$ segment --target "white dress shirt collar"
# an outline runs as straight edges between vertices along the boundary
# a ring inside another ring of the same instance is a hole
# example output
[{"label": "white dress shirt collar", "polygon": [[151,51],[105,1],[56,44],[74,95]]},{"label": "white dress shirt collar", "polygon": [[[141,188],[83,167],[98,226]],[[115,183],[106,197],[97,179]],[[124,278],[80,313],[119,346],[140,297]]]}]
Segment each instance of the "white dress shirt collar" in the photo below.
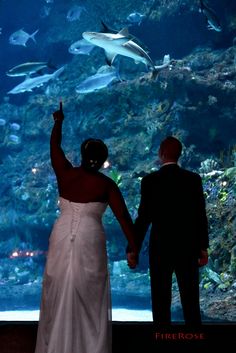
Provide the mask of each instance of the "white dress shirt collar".
[{"label": "white dress shirt collar", "polygon": [[168,165],[174,165],[172,164],[177,165],[179,165],[175,162],[168,162],[164,163],[161,165],[162,167]]}]

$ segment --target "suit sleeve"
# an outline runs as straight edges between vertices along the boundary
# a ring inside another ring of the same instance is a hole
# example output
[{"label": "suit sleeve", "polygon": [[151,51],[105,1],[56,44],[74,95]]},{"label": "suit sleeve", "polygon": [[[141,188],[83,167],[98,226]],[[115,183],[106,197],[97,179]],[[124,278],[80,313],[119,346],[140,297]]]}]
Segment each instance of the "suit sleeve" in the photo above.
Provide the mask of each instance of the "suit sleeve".
[{"label": "suit sleeve", "polygon": [[62,133],[62,121],[55,121],[54,126],[52,130],[50,142],[50,153],[52,166],[57,177],[59,177],[63,175],[64,171],[69,169],[72,168],[72,164],[68,161],[61,147]]},{"label": "suit sleeve", "polygon": [[150,196],[148,193],[148,186],[145,178],[143,178],[141,184],[141,195],[140,204],[138,210],[138,215],[135,221],[136,245],[137,243],[138,251],[140,251],[141,250],[142,244],[146,234],[151,222],[151,217],[150,200]]},{"label": "suit sleeve", "polygon": [[208,221],[207,219],[206,210],[205,199],[203,190],[202,181],[200,176],[198,176],[197,190],[197,203],[196,201],[198,220],[198,230],[199,242],[200,250],[207,249],[209,246],[208,225]]}]

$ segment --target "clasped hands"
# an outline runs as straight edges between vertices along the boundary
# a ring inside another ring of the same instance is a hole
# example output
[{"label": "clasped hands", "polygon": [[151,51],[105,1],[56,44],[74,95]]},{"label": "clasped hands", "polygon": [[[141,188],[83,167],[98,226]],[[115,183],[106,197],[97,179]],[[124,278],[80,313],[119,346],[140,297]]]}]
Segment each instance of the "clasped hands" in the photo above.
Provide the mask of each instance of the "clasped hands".
[{"label": "clasped hands", "polygon": [[138,253],[134,252],[127,252],[126,257],[127,255],[127,263],[130,269],[135,269],[138,264]]}]

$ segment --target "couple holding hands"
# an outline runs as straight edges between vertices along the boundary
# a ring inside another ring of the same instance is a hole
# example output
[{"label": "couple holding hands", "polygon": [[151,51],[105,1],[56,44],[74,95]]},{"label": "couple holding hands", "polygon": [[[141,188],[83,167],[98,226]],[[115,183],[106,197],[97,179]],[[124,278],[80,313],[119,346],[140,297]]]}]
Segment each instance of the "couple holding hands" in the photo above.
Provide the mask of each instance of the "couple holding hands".
[{"label": "couple holding hands", "polygon": [[60,109],[53,113],[54,121],[50,142],[51,161],[58,183],[60,214],[53,227],[49,240],[49,249],[45,268],[37,340],[35,353],[96,353],[111,353],[112,349],[110,288],[107,261],[106,239],[102,222],[102,217],[108,205],[112,210],[129,242],[126,251],[129,268],[135,268],[138,263],[138,256],[146,233],[150,225],[149,258],[153,320],[158,327],[168,327],[171,323],[171,300],[172,274],[175,272],[179,288],[185,323],[196,328],[201,324],[201,318],[199,300],[199,267],[208,264],[208,226],[201,178],[198,174],[186,170],[177,165],[183,147],[179,140],[171,136],[162,141],[159,149],[160,169],[145,176],[141,182],[141,196],[137,219],[133,223],[120,190],[113,180],[98,171],[108,157],[108,148],[101,139],[87,139],[81,145],[81,164],[74,167],[66,157],[61,147],[62,133],[62,126],[64,118],[62,103],[60,103]]}]

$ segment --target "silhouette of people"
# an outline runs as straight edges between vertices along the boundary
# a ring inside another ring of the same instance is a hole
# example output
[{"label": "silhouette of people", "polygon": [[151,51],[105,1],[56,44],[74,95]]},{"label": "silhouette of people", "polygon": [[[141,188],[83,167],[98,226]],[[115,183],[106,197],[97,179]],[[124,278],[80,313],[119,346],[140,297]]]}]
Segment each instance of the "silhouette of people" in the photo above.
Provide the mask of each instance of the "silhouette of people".
[{"label": "silhouette of people", "polygon": [[[209,245],[208,234],[208,226],[201,177],[197,174],[179,167],[177,163],[182,151],[182,146],[179,140],[170,136],[161,142],[159,150],[159,158],[162,165],[160,169],[143,177],[141,184],[141,198],[137,218],[135,222],[137,247],[139,251],[150,224],[151,228],[149,244],[149,256],[151,291],[153,319],[155,326],[165,327],[171,324],[172,273],[175,272],[178,284],[185,323],[192,326],[197,326],[201,324],[201,318],[199,300],[199,267],[208,264],[208,253],[207,249]],[[136,263],[134,254],[128,250],[127,258],[129,264],[135,267]]]},{"label": "silhouette of people", "polygon": [[123,231],[133,252],[137,253],[134,241],[134,226],[119,188],[112,179],[99,172],[108,155],[107,146],[99,139],[88,139],[82,143],[81,148],[82,161],[80,166],[74,168],[66,157],[61,147],[62,133],[62,125],[64,116],[61,102],[59,110],[53,113],[54,121],[50,142],[51,160],[58,184],[60,207],[60,215],[54,225],[49,241],[49,250],[43,280],[43,286],[37,340],[35,353],[45,353],[49,352],[62,353],[111,353],[111,308],[109,278],[107,263],[106,241],[102,221],[102,216],[108,204],[109,205],[120,224]]}]

